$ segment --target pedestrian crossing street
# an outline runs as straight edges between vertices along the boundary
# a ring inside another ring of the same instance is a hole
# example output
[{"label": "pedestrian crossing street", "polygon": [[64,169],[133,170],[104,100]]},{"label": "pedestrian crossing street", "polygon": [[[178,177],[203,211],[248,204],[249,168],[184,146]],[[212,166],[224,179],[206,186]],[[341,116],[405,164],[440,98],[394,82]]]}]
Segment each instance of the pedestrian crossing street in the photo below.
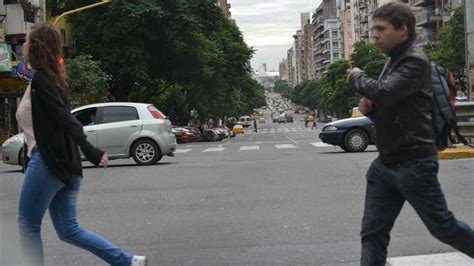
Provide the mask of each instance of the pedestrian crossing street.
[{"label": "pedestrian crossing street", "polygon": [[[303,143],[299,144],[297,143],[291,144],[287,143],[277,144],[265,144],[266,148],[274,148],[278,150],[289,149],[296,149],[309,146],[317,148],[326,147],[334,147],[334,146],[320,142],[314,142],[312,143]],[[214,153],[223,152],[227,150],[234,150],[237,148],[234,146],[224,147],[222,144],[217,147],[201,147],[199,146],[195,148],[180,148],[175,151],[175,154],[184,154],[188,153],[192,151],[196,151],[204,153]],[[260,145],[243,145],[238,147],[238,150],[243,152],[248,151],[258,151],[261,149]]]}]

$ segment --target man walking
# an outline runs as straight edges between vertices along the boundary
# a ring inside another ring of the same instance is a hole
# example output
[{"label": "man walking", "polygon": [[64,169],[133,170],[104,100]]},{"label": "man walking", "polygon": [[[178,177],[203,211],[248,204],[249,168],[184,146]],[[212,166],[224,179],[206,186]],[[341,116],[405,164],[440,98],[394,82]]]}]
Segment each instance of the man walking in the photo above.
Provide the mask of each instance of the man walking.
[{"label": "man walking", "polygon": [[362,244],[361,265],[385,265],[391,230],[405,200],[413,207],[433,236],[469,256],[474,258],[474,232],[469,226],[455,218],[452,212],[448,210],[444,196],[437,178],[438,168],[437,152],[431,120],[431,98],[432,98],[430,61],[422,50],[414,46],[415,34],[415,19],[408,5],[400,3],[389,3],[378,8],[373,15],[372,35],[378,48],[390,57],[389,58],[378,80],[371,79],[359,68],[351,69],[349,77],[349,87],[365,97],[359,103],[359,110],[373,119],[377,128],[377,144],[379,156],[371,165],[367,173],[367,184],[364,215],[362,223],[361,238]]},{"label": "man walking", "polygon": [[253,122],[254,128],[254,132],[257,133],[257,124],[256,117]]}]

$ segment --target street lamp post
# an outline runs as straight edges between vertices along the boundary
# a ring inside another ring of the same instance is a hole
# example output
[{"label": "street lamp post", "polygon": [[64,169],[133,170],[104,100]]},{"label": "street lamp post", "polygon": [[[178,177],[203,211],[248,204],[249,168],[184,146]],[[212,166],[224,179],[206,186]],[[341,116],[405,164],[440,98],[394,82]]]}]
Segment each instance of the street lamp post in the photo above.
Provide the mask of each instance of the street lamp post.
[{"label": "street lamp post", "polygon": [[79,12],[84,10],[92,8],[106,4],[111,3],[112,0],[102,0],[102,1],[97,3],[86,6],[72,10],[65,12],[58,16],[55,20],[53,24],[56,25],[59,21],[62,18],[73,13]]}]

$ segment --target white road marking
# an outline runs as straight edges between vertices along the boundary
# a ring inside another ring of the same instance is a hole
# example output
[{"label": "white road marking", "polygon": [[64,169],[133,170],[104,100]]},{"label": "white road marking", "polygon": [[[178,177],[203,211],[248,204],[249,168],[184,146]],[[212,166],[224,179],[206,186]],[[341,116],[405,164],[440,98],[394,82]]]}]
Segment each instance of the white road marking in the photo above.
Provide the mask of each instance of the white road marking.
[{"label": "white road marking", "polygon": [[313,145],[315,147],[332,147],[333,145],[328,144],[321,142],[315,142],[310,144]]},{"label": "white road marking", "polygon": [[226,148],[222,147],[218,147],[214,148],[208,148],[202,152],[220,152],[224,150]]},{"label": "white road marking", "polygon": [[258,150],[260,149],[259,146],[241,146],[240,149],[241,151],[252,150]]},{"label": "white road marking", "polygon": [[193,149],[176,149],[174,153],[179,153],[177,154],[182,153],[186,153],[192,150]]},{"label": "white road marking", "polygon": [[292,144],[278,144],[274,146],[278,149],[286,149],[295,148],[297,147]]}]

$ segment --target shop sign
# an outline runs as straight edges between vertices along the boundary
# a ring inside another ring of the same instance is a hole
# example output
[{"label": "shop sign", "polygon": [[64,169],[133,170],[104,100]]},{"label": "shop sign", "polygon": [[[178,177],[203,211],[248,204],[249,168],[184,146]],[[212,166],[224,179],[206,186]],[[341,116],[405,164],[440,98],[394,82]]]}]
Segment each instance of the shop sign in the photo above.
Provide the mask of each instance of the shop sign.
[{"label": "shop sign", "polygon": [[11,61],[12,59],[11,46],[5,43],[0,43],[0,72],[11,72],[12,70],[12,66]]}]

